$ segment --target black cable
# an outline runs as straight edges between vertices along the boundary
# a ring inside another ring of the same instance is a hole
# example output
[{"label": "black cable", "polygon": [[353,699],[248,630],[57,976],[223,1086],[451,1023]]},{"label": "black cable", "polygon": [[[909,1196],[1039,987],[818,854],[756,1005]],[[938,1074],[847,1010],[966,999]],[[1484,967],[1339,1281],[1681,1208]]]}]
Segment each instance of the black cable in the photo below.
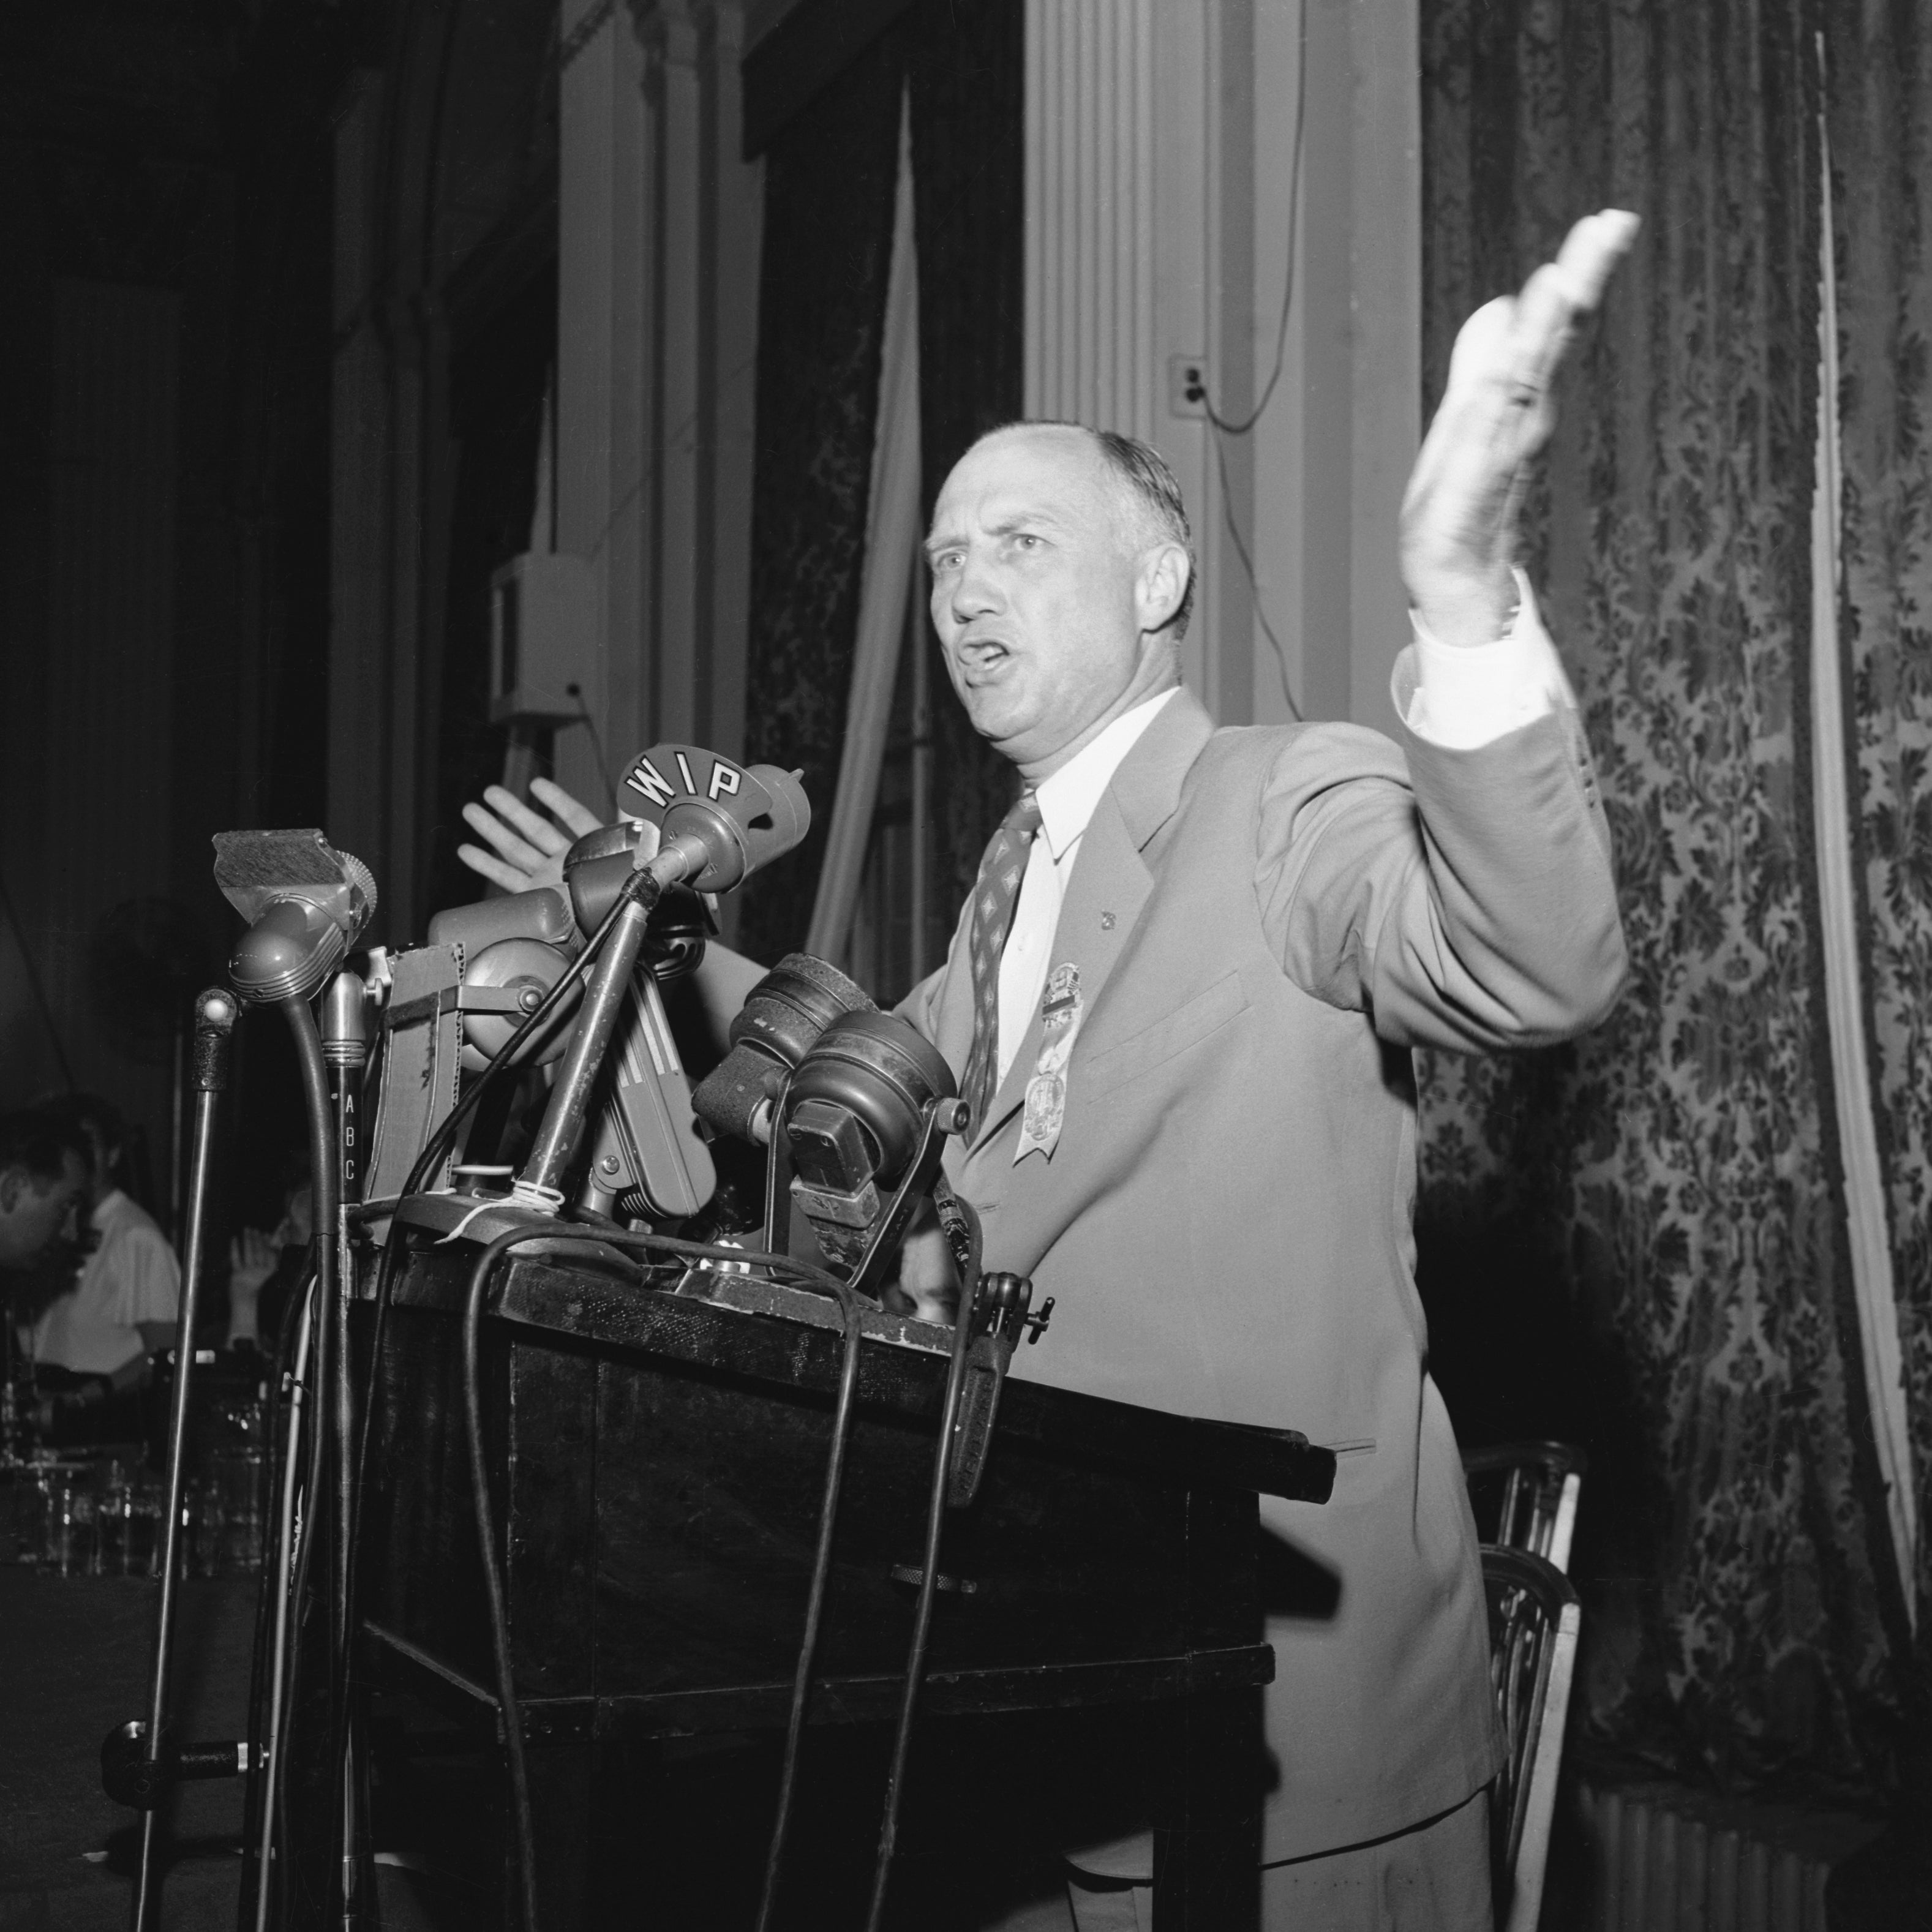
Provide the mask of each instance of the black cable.
[{"label": "black cable", "polygon": [[[348,1367],[344,1354],[348,1336],[342,1321],[342,1171],[336,1156],[336,1114],[328,1096],[328,1067],[322,1059],[322,1040],[308,999],[277,1000],[296,1042],[296,1060],[302,1070],[302,1100],[309,1130],[309,1186],[315,1207],[315,1318],[316,1322],[316,1440],[323,1448],[314,1468],[323,1485],[309,1496],[309,1520],[328,1525],[328,1765],[338,1765],[344,1702],[348,1692],[348,1484],[339,1472],[333,1507],[326,1507],[326,1447],[330,1441],[329,1420],[321,1420]],[[338,1846],[329,1834],[330,1870],[338,1870]]]},{"label": "black cable", "polygon": [[962,1282],[934,1461],[923,1561],[912,1643],[904,1677],[866,1931],[878,1932],[890,1876],[915,1706],[924,1672],[935,1591],[953,1438],[966,1360],[975,1318],[978,1283]]},{"label": "black cable", "polygon": [[1253,563],[1233,513],[1224,446],[1219,427],[1210,425],[1220,481],[1224,522],[1248,578],[1255,613],[1276,656],[1282,693],[1295,722],[1304,722],[1304,712],[1292,692],[1285,649],[1270,622],[1263,603]]},{"label": "black cable", "polygon": [[482,1426],[480,1328],[484,1301],[497,1262],[511,1247],[538,1240],[666,1252],[680,1256],[763,1266],[792,1274],[821,1291],[836,1294],[844,1286],[825,1271],[776,1254],[716,1246],[638,1232],[614,1229],[578,1232],[566,1223],[511,1228],[494,1239],[482,1250],[471,1273],[463,1316],[462,1357],[466,1437],[506,1757],[508,1760],[519,1874],[520,1907],[523,1932],[537,1932],[533,1830],[520,1705],[515,1690],[502,1576],[499,1568],[489,1477]]},{"label": "black cable", "polygon": [[[309,1292],[317,1294],[317,1303],[310,1317],[311,1342],[307,1383],[309,1399],[303,1403],[304,1420],[309,1432],[308,1448],[308,1476],[299,1490],[300,1532],[296,1540],[295,1571],[291,1580],[289,1617],[288,1684],[284,1694],[284,1725],[279,1754],[270,1766],[274,1816],[287,1822],[287,1768],[292,1754],[291,1741],[296,1724],[296,1696],[313,1556],[319,1528],[318,1502],[325,1489],[326,1441],[320,1402],[319,1369],[322,1322],[318,1285]],[[284,1899],[300,1881],[300,1873],[292,1856],[277,1859]],[[311,1898],[308,1903],[316,1912],[322,1910],[322,1901]],[[316,1274],[313,1260],[304,1278],[314,1282]],[[299,1302],[290,1302],[290,1312],[299,1320]]]},{"label": "black cable", "polygon": [[1283,294],[1279,314],[1273,367],[1258,401],[1246,416],[1238,422],[1221,416],[1202,384],[1199,395],[1214,446],[1220,482],[1224,522],[1247,578],[1256,615],[1276,656],[1282,695],[1294,721],[1304,722],[1305,714],[1292,691],[1286,651],[1266,613],[1250,552],[1237,524],[1232,502],[1223,438],[1246,436],[1255,428],[1270,402],[1285,368],[1286,338],[1296,281],[1300,188],[1304,160],[1307,62],[1306,8],[1300,23],[1297,92],[1288,192],[1288,220]]},{"label": "black cable", "polygon": [[[351,1489],[339,1410],[331,1429],[329,1410],[348,1371],[339,1267],[341,1186],[334,1112],[316,1017],[306,998],[298,997],[278,1001],[296,1044],[310,1141],[316,1304],[314,1355],[316,1420],[308,1519],[310,1525],[327,1524],[329,1530],[326,1657],[327,1762],[334,1792],[339,1793],[341,1743],[345,1729],[349,1637],[347,1609],[349,1507]],[[340,1798],[330,1806],[331,1825],[325,1839],[330,1873],[339,1875],[347,1846],[340,1843]],[[330,1494],[328,1449],[332,1439],[338,1442],[340,1457],[332,1504],[323,1502]]]},{"label": "black cable", "polygon": [[[242,1842],[244,1848],[244,1881],[238,1899],[238,1932],[250,1932],[254,1918],[254,1868],[266,1795],[262,1763],[268,1668],[272,1660],[274,1595],[278,1573],[271,1550],[283,1484],[284,1447],[282,1440],[284,1383],[289,1371],[294,1321],[284,1316],[269,1373],[263,1425],[266,1445],[262,1571],[251,1652],[247,1736],[250,1744],[250,1766],[244,1789],[244,1816]],[[313,1276],[305,1270],[286,1306],[296,1311],[309,1292]]]},{"label": "black cable", "polygon": [[534,1838],[520,1707],[517,1701],[508,1641],[504,1582],[499,1570],[487,1464],[482,1431],[479,1351],[482,1305],[496,1261],[510,1247],[544,1231],[515,1228],[495,1238],[484,1249],[472,1270],[463,1317],[462,1343],[465,1424],[475,1516],[482,1558],[497,1682],[499,1705],[510,1780],[521,1932],[538,1932]]},{"label": "black cable", "polygon": [[580,686],[574,682],[566,686],[566,694],[576,700],[580,721],[589,734],[600,778],[614,820],[619,816],[619,807],[608,768],[600,732],[586,701]]},{"label": "black cable", "polygon": [[755,1932],[767,1932],[775,1906],[795,1786],[796,1769],[827,1582],[859,1368],[862,1309],[858,1295],[842,1282],[838,1284],[843,1322],[843,1353],[814,1556],[792,1691],[775,1818],[768,1845],[765,1874]]},{"label": "black cable", "polygon": [[[613,929],[626,898],[622,892],[578,956],[522,1023],[427,1141],[400,1190],[404,1198],[420,1192],[464,1120],[476,1109],[483,1095],[506,1070],[516,1066],[522,1048],[553,1017],[568,993],[586,974]],[[358,1599],[359,1542],[380,1366],[396,1279],[400,1271],[404,1242],[401,1231],[393,1226],[378,1270],[352,1500],[349,1559],[350,1614],[353,1618]]]},{"label": "black cable", "polygon": [[1295,280],[1300,188],[1304,157],[1307,65],[1306,8],[1301,10],[1299,31],[1297,97],[1292,151],[1284,292],[1279,314],[1274,366],[1258,401],[1246,417],[1238,423],[1221,417],[1203,388],[1202,399],[1205,417],[1216,430],[1235,436],[1245,436],[1254,428],[1270,402],[1284,369],[1286,338]]}]

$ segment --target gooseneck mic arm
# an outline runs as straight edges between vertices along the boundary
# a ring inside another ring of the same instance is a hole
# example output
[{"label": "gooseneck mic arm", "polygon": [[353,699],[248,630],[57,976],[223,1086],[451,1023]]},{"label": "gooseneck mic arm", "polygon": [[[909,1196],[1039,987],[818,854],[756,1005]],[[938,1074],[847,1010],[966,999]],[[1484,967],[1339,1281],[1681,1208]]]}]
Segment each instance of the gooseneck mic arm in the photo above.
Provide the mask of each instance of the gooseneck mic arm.
[{"label": "gooseneck mic arm", "polygon": [[[193,1080],[195,1096],[183,1278],[176,1347],[176,1372],[170,1408],[165,1514],[162,1523],[160,1586],[146,1730],[147,1756],[165,1778],[171,1742],[167,1732],[168,1698],[179,1570],[184,1456],[199,1294],[205,1259],[206,1211],[218,1097],[228,1085],[232,1030],[238,1012],[236,998],[225,988],[206,989],[196,1000],[193,1054]],[[134,1919],[135,1932],[151,1932],[159,1922],[159,1876],[155,1868],[158,1814],[152,1808],[144,1810]]]},{"label": "gooseneck mic arm", "polygon": [[[350,1692],[356,1632],[357,1507],[359,1502],[358,1426],[348,1317],[354,1286],[344,1205],[358,1197],[358,1093],[368,1058],[366,985],[358,974],[344,970],[331,980],[322,996],[318,1039],[329,1092],[329,1132],[335,1203],[333,1219],[316,1232],[334,1250],[335,1294],[321,1306],[334,1328],[331,1349],[333,1385],[323,1396],[332,1408],[336,1533],[332,1574],[335,1664],[330,1764],[340,1769],[342,1924],[359,1922],[364,1895],[361,1804],[360,1737]],[[308,1051],[302,1047],[306,1084]]]},{"label": "gooseneck mic arm", "polygon": [[[347,1552],[346,1519],[352,1474],[352,1432],[344,1424],[343,1408],[350,1393],[340,1242],[342,1198],[334,1119],[322,1045],[314,1012],[305,998],[296,994],[278,1001],[294,1040],[302,1078],[312,1178],[316,1284],[314,1385],[317,1394],[316,1440],[327,1442],[333,1454],[312,1463],[320,1479],[310,1489],[313,1509],[325,1493],[332,1498],[328,1510],[316,1509],[316,1521],[328,1522],[330,1532],[323,1544],[328,1554],[328,1725],[331,1768],[338,1762],[346,1678]],[[332,1858],[352,1856],[352,1846],[332,1847]]]}]

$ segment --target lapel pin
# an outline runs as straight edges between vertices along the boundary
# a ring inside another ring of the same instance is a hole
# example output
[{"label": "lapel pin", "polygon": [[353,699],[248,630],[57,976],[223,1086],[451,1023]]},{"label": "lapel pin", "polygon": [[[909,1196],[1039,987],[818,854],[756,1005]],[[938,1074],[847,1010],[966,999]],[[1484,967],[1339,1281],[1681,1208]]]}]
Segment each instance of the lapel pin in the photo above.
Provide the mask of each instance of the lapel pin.
[{"label": "lapel pin", "polygon": [[1114,914],[1110,911],[1102,911],[1100,915],[1100,922],[1102,931],[1112,931],[1116,922]]}]

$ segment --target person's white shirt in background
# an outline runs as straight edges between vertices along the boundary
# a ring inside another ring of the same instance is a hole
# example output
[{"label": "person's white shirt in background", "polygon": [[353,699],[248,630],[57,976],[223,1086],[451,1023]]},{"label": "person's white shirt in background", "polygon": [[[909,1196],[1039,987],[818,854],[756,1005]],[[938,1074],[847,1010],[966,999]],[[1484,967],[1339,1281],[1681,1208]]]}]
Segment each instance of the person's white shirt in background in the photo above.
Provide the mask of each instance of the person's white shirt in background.
[{"label": "person's white shirt in background", "polygon": [[99,1242],[82,1264],[76,1283],[45,1310],[32,1327],[28,1348],[34,1360],[80,1373],[110,1376],[145,1352],[139,1324],[173,1322],[178,1319],[181,1273],[173,1251],[152,1216],[117,1188],[104,1196],[89,1216]]}]

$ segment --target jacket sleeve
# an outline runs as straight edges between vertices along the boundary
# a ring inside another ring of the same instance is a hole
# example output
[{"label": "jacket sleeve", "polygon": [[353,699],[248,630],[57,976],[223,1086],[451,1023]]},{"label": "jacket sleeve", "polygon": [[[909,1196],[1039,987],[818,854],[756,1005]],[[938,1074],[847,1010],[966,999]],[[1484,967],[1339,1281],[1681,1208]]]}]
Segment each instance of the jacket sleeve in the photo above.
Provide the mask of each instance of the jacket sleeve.
[{"label": "jacket sleeve", "polygon": [[1330,1004],[1369,1012],[1380,1036],[1395,1044],[1481,1050],[1541,1044],[1572,1036],[1598,1022],[1614,1004],[1627,965],[1606,824],[1577,714],[1565,705],[1477,749],[1449,749],[1405,732],[1402,749],[1376,733],[1346,724],[1312,726],[1288,740],[1265,776],[1258,807],[1256,888],[1265,931],[1286,970],[1303,989]]},{"label": "jacket sleeve", "polygon": [[892,1010],[896,1015],[908,1021],[919,1034],[930,1043],[936,1041],[936,1011],[940,988],[944,976],[944,967],[940,967],[917,983]]}]

